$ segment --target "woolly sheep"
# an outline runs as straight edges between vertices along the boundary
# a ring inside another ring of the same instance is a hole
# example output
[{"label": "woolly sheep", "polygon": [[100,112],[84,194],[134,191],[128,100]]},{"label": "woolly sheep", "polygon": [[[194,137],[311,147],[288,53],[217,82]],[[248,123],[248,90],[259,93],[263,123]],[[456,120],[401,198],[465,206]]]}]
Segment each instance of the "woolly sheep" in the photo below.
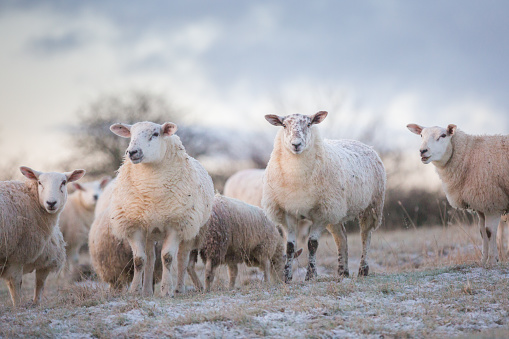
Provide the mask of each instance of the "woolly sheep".
[{"label": "woolly sheep", "polygon": [[163,264],[161,291],[162,295],[170,295],[172,287],[170,267],[178,249],[177,268],[177,286],[174,292],[183,292],[185,272],[189,259],[189,244],[209,218],[211,212],[214,196],[212,180],[200,163],[187,154],[178,136],[174,134],[178,128],[174,123],[157,124],[150,122],[140,122],[133,125],[115,124],[110,127],[112,132],[122,137],[131,138],[123,165],[119,168],[110,203],[111,227],[114,235],[121,239],[127,239],[132,249],[135,269],[130,291],[134,293],[141,292],[145,295],[152,295],[155,241],[162,241],[161,257]]},{"label": "woolly sheep", "polygon": [[263,189],[262,207],[274,223],[283,225],[288,229],[287,260],[285,267],[285,282],[292,280],[292,267],[295,244],[295,231],[298,220],[305,219],[312,221],[308,243],[309,257],[306,280],[316,277],[316,252],[320,236],[325,228],[332,234],[338,248],[338,272],[340,276],[349,276],[348,263],[347,240],[344,222],[359,218],[362,244],[362,253],[358,275],[367,275],[369,270],[367,259],[371,236],[371,232],[381,224],[386,182],[386,176],[383,164],[377,153],[370,147],[354,140],[330,140],[322,139],[315,125],[323,121],[328,113],[323,110],[311,116],[296,114],[286,116],[266,115],[266,120],[273,125],[282,126],[275,138],[274,147],[267,167]]},{"label": "woolly sheep", "polygon": [[[85,170],[76,170],[72,172],[61,173],[51,172],[43,173],[24,166],[20,168],[22,174],[28,179],[24,182],[16,181],[8,181],[0,182],[0,277],[6,280],[14,306],[20,305],[21,297],[20,292],[24,267],[35,262],[40,256],[58,224],[59,215],[63,209],[67,199],[67,183],[78,180],[85,174]],[[35,303],[37,303],[45,281],[44,267],[39,274],[36,267],[37,282]]]},{"label": "woolly sheep", "polygon": [[[112,233],[111,226],[111,220],[109,208],[109,204],[115,183],[115,179],[107,185],[97,202],[96,209],[96,216],[91,226],[88,239],[89,251],[94,270],[101,280],[109,284],[111,290],[119,290],[129,285],[134,275],[134,266],[131,248],[126,240],[119,239]],[[156,257],[154,273],[154,283],[159,282],[162,274],[162,264],[160,258]],[[156,246],[156,253],[160,254],[160,246]]]},{"label": "woolly sheep", "polygon": [[[227,179],[224,188],[224,195],[228,197],[235,198],[255,206],[262,207],[261,200],[262,200],[263,182],[265,173],[265,169],[245,169],[237,172]],[[298,220],[297,237],[302,243],[306,241],[309,231],[310,222],[307,220]]]},{"label": "woolly sheep", "polygon": [[476,211],[479,217],[479,228],[483,240],[482,261],[483,266],[487,263],[493,264],[498,261],[497,244],[496,245],[497,230],[501,215],[509,211],[509,156],[509,136],[493,135],[469,135],[458,129],[456,125],[451,124],[444,128],[436,126],[432,127],[425,127],[415,124],[410,124],[406,127],[412,132],[421,136],[422,140],[420,148],[421,161],[425,164],[433,163],[440,178],[448,201],[455,208],[467,209]]},{"label": "woolly sheep", "polygon": [[[284,261],[284,236],[266,216],[261,208],[243,202],[239,200],[216,194],[211,215],[207,223],[200,231],[199,235],[195,238],[194,249],[199,249],[201,258],[205,264],[205,290],[209,291],[214,279],[216,267],[222,264],[228,265],[230,281],[230,288],[234,288],[238,271],[238,263],[245,263],[249,266],[259,267],[263,272],[265,281],[270,283],[270,277],[276,280],[282,280]],[[201,290],[202,286],[194,270],[194,264],[197,259],[197,250],[192,252],[188,271],[197,289]]]},{"label": "woolly sheep", "polygon": [[66,243],[66,259],[67,272],[71,277],[74,271],[78,269],[79,251],[82,246],[87,243],[89,230],[94,218],[94,212],[96,203],[104,188],[112,178],[104,177],[102,179],[82,184],[76,183],[72,183],[76,190],[68,196],[67,202],[64,209],[61,214],[59,225]]}]

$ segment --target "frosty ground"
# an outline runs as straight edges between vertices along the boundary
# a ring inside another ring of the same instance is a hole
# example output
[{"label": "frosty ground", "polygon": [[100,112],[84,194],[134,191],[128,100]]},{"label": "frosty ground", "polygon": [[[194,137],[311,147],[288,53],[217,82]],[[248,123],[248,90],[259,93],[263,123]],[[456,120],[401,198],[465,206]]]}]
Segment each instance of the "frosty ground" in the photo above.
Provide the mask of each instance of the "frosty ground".
[{"label": "frosty ground", "polygon": [[[306,260],[304,255],[299,258],[293,283],[267,286],[261,281],[261,274],[250,268],[242,268],[236,290],[227,290],[227,270],[223,267],[218,273],[213,291],[207,294],[192,291],[174,298],[162,297],[157,294],[150,298],[137,298],[124,293],[111,294],[103,284],[92,281],[69,285],[57,277],[51,277],[41,306],[14,310],[10,304],[9,295],[4,282],[0,287],[0,337],[32,336],[47,337],[255,337],[263,336],[284,337],[442,337],[464,336],[509,337],[509,264],[503,263],[487,268],[480,267],[480,236],[476,227],[459,224],[427,229],[410,229],[392,232],[376,231],[373,236],[371,256],[371,274],[367,277],[359,277],[355,274],[340,281],[336,275],[336,258],[334,241],[327,235],[321,239],[318,255],[319,279],[304,283]],[[360,251],[360,240],[358,234],[349,234],[350,272],[356,272]],[[27,275],[24,279],[24,301],[29,300],[33,286],[33,276]],[[202,265],[199,275],[203,279]]]}]

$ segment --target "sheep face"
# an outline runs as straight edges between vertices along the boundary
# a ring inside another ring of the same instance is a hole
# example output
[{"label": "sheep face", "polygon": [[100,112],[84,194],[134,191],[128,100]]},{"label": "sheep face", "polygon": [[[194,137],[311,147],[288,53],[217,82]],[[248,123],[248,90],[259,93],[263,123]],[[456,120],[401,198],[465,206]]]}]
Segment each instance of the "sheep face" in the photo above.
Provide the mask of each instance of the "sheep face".
[{"label": "sheep face", "polygon": [[67,183],[75,181],[81,178],[85,174],[85,170],[76,170],[72,172],[59,173],[53,172],[47,172],[47,173],[36,171],[27,167],[21,167],[20,169],[23,175],[29,179],[37,182],[39,203],[48,213],[52,214],[59,213],[63,208],[67,199]]},{"label": "sheep face", "polygon": [[82,203],[86,208],[91,209],[95,207],[96,203],[104,188],[110,181],[112,179],[109,177],[104,177],[103,179],[95,181],[82,184],[77,183],[73,183],[74,187],[78,190],[78,194],[80,195],[80,199]]},{"label": "sheep face", "polygon": [[312,145],[312,125],[320,123],[324,120],[328,113],[324,111],[321,111],[313,115],[308,116],[308,115],[295,114],[282,117],[275,115],[266,115],[265,118],[268,122],[275,126],[281,126],[284,128],[283,137],[283,144],[292,154],[300,154]]},{"label": "sheep face", "polygon": [[451,124],[446,128],[436,126],[427,128],[416,124],[410,124],[406,126],[410,131],[421,136],[422,140],[420,148],[421,161],[425,164],[435,161],[439,163],[445,163],[449,158],[452,151],[451,138],[454,134],[456,130],[456,125]]},{"label": "sheep face", "polygon": [[166,153],[167,142],[164,139],[168,138],[177,131],[177,126],[170,122],[161,125],[150,122],[140,122],[133,125],[121,124],[115,124],[110,127],[110,130],[114,133],[122,137],[131,138],[130,143],[126,151],[126,155],[133,164],[146,163],[156,163],[161,161],[164,157]]}]

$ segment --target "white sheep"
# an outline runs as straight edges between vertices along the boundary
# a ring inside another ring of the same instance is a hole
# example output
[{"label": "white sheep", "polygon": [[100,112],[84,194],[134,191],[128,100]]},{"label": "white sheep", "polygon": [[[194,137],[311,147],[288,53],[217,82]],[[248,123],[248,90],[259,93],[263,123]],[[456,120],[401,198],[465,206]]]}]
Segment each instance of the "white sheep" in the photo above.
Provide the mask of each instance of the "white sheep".
[{"label": "white sheep", "polygon": [[[23,272],[25,266],[33,263],[40,257],[58,224],[59,216],[64,207],[67,197],[67,183],[78,180],[85,174],[85,170],[76,170],[72,172],[61,173],[51,172],[39,172],[24,166],[20,168],[23,175],[29,179],[24,182],[16,181],[8,181],[0,182],[0,277],[6,280],[14,306],[18,305],[21,300],[20,292]],[[45,280],[44,272],[38,273],[36,267],[36,276],[38,281],[35,295],[40,296]],[[38,298],[34,298],[34,304],[38,302]]]},{"label": "white sheep", "polygon": [[102,179],[81,184],[79,183],[73,183],[75,191],[69,195],[65,207],[60,216],[59,226],[66,243],[66,272],[72,277],[78,268],[79,256],[79,251],[82,246],[87,243],[89,230],[94,218],[94,214],[96,203],[104,188],[112,178],[104,176]]},{"label": "white sheep", "polygon": [[274,148],[266,170],[262,202],[263,209],[274,223],[283,225],[288,228],[287,261],[285,268],[285,281],[291,281],[296,226],[299,220],[306,219],[312,222],[308,243],[309,257],[306,280],[316,277],[316,252],[320,236],[325,228],[332,234],[338,248],[338,272],[340,276],[349,275],[346,231],[344,227],[345,222],[358,218],[360,225],[362,245],[362,253],[358,275],[367,275],[369,270],[367,259],[371,236],[371,232],[381,224],[386,182],[386,176],[383,164],[377,153],[370,147],[357,141],[349,140],[330,140],[322,139],[315,125],[323,121],[328,114],[324,110],[310,116],[297,114],[285,116],[265,115],[266,120],[273,125],[282,127],[275,136]]},{"label": "white sheep", "polygon": [[120,136],[131,139],[123,165],[119,168],[109,207],[111,215],[112,231],[119,239],[127,239],[133,251],[134,275],[130,290],[134,293],[152,294],[153,276],[155,257],[155,241],[162,241],[161,257],[163,264],[161,291],[162,295],[170,295],[172,287],[170,268],[173,259],[178,251],[177,266],[177,287],[175,292],[183,292],[185,272],[189,259],[190,243],[209,218],[213,204],[214,194],[212,180],[200,163],[187,154],[178,136],[174,134],[178,128],[174,123],[157,124],[150,122],[140,122],[133,125],[115,124],[110,127],[111,131]]},{"label": "white sheep", "polygon": [[415,124],[410,124],[406,127],[412,132],[421,136],[422,140],[420,148],[421,161],[425,164],[433,163],[442,182],[442,186],[449,202],[454,208],[468,209],[478,212],[480,232],[483,240],[482,264],[486,265],[489,256],[489,263],[494,265],[498,260],[497,245],[497,230],[501,215],[509,211],[509,136],[493,135],[469,135],[458,129],[456,125],[451,124],[444,128],[436,126],[432,127],[425,127]]},{"label": "white sheep", "polygon": [[[224,195],[228,197],[235,198],[255,206],[262,207],[263,184],[265,172],[265,169],[245,169],[237,172],[227,179],[224,186]],[[297,237],[301,242],[305,242],[309,233],[310,222],[307,220],[298,220]]]}]

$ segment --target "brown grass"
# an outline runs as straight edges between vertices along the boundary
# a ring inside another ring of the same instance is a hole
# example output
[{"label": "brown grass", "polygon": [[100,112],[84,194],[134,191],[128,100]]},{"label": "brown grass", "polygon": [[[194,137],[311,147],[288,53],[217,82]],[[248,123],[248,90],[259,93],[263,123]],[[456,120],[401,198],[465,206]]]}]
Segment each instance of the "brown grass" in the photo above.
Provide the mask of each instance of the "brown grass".
[{"label": "brown grass", "polygon": [[[509,265],[504,263],[488,269],[479,268],[481,240],[476,226],[454,225],[430,228],[416,228],[387,232],[380,230],[373,234],[370,256],[370,277],[356,277],[360,253],[360,235],[349,234],[350,271],[354,276],[340,281],[336,275],[336,250],[334,242],[328,234],[322,237],[317,255],[319,278],[312,282],[304,282],[307,261],[305,253],[298,260],[295,270],[294,282],[287,284],[264,285],[261,272],[241,265],[236,289],[229,292],[227,270],[224,266],[218,269],[212,292],[207,294],[192,291],[174,298],[161,298],[158,292],[152,298],[140,298],[124,293],[111,294],[105,284],[89,281],[70,285],[54,275],[49,278],[42,305],[34,308],[12,309],[6,285],[0,284],[0,337],[66,337],[70,336],[115,337],[170,337],[223,336],[231,337],[282,336],[346,337],[367,336],[411,337],[471,335],[476,336],[486,333],[488,337],[503,337],[508,335],[509,313]],[[23,284],[23,299],[28,302],[33,290],[33,275],[26,275]],[[200,278],[204,279],[203,266],[200,262],[196,267]]]}]

